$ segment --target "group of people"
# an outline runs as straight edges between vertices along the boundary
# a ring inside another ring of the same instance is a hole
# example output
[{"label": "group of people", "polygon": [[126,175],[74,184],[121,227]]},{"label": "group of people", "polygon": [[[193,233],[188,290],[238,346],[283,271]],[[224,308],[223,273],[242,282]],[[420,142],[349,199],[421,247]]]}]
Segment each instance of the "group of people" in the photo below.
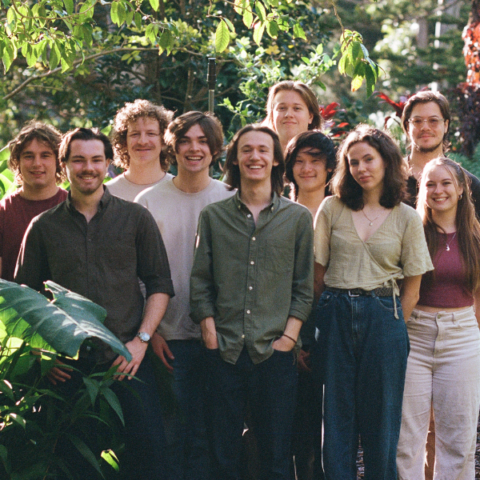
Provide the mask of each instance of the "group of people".
[{"label": "group of people", "polygon": [[[242,128],[227,146],[224,183],[211,178],[208,171],[225,150],[221,123],[211,113],[188,112],[173,119],[173,113],[144,99],[125,104],[116,114],[111,140],[96,129],[77,128],[62,136],[54,127],[32,121],[10,143],[10,165],[21,187],[0,203],[0,276],[44,292],[43,282],[50,279],[106,308],[105,325],[124,343],[133,357],[130,362],[100,344],[82,347],[78,361],[59,357],[46,378],[68,395],[82,383],[81,373],[104,372],[112,365],[118,367],[114,387],[125,417],[125,452],[120,461],[123,478],[186,480],[195,479],[237,480],[244,478],[251,451],[258,457],[258,479],[300,479],[355,480],[359,436],[364,450],[365,480],[472,480],[480,399],[480,334],[479,330],[480,272],[480,181],[446,156],[451,115],[446,98],[429,90],[410,97],[401,120],[411,148],[406,160],[389,134],[367,125],[358,125],[336,150],[332,140],[321,132],[322,123],[315,94],[303,83],[286,81],[270,88],[265,122]],[[145,354],[149,345],[173,377],[175,412],[163,416],[150,356]],[[111,160],[125,172],[104,184]],[[245,424],[254,436],[256,449],[245,446]],[[69,194],[56,186],[66,175],[71,185]],[[95,432],[91,429],[84,440],[95,451]],[[94,477],[78,458],[82,478]],[[176,175],[168,173],[169,165],[175,165]],[[283,196],[286,183],[292,199]]]}]

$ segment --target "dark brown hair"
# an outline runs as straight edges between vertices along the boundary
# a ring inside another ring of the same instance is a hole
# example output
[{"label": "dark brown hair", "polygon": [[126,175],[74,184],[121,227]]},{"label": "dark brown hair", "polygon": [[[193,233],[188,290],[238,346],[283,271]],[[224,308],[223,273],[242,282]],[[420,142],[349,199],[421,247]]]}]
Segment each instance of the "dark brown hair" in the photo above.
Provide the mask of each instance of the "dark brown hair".
[{"label": "dark brown hair", "polygon": [[385,175],[383,181],[383,190],[379,203],[386,208],[393,208],[406,198],[406,182],[408,169],[398,146],[390,135],[366,124],[360,124],[345,138],[340,147],[337,158],[337,168],[331,182],[333,193],[350,208],[355,211],[361,210],[364,206],[363,197],[363,190],[350,173],[348,158],[348,152],[353,145],[361,142],[365,142],[379,152],[385,164]]},{"label": "dark brown hair", "polygon": [[281,90],[293,91],[299,94],[306,105],[309,111],[313,116],[312,122],[308,125],[308,130],[322,129],[322,118],[320,114],[320,109],[317,98],[312,90],[308,86],[301,82],[297,81],[282,81],[272,86],[269,91],[267,102],[267,115],[266,122],[271,129],[273,126],[273,114],[275,97]]},{"label": "dark brown hair", "polygon": [[217,160],[224,150],[223,141],[224,139],[222,126],[220,122],[212,113],[208,112],[203,113],[198,111],[191,111],[180,116],[170,123],[165,134],[165,142],[167,149],[168,160],[173,165],[177,164],[176,158],[177,146],[178,142],[193,126],[198,124],[206,136],[212,158],[211,165]]},{"label": "dark brown hair", "polygon": [[16,183],[23,185],[23,180],[20,169],[20,157],[23,150],[29,143],[35,139],[52,149],[56,159],[56,174],[55,172],[56,183],[61,183],[65,178],[58,156],[59,146],[62,136],[61,132],[54,127],[37,121],[31,121],[26,124],[15,138],[10,141],[8,145],[10,152],[10,157],[8,162],[8,166],[14,173]]},{"label": "dark brown hair", "polygon": [[423,103],[423,104],[433,102],[439,106],[443,119],[448,121],[448,125],[443,138],[443,151],[444,153],[448,152],[450,145],[448,138],[449,128],[450,130],[451,116],[450,109],[448,100],[441,93],[432,91],[421,91],[409,98],[404,107],[402,115],[402,127],[408,139],[409,137],[409,120],[411,116],[413,108],[418,104]]},{"label": "dark brown hair", "polygon": [[272,138],[274,147],[273,152],[273,157],[274,161],[278,162],[278,166],[273,166],[271,174],[271,180],[272,192],[276,192],[279,196],[283,193],[284,182],[283,177],[285,170],[285,163],[282,149],[278,135],[273,130],[266,126],[259,124],[251,124],[244,127],[236,133],[227,147],[227,155],[224,169],[226,173],[226,183],[233,188],[241,189],[241,181],[239,168],[237,164],[238,145],[241,137],[248,132],[255,131],[268,134]]},{"label": "dark brown hair", "polygon": [[467,284],[474,293],[480,285],[480,224],[475,215],[475,210],[471,195],[470,179],[461,166],[456,162],[445,157],[438,157],[427,163],[423,170],[420,182],[417,209],[423,221],[427,243],[432,259],[438,251],[438,232],[446,233],[433,219],[432,210],[426,202],[427,180],[427,173],[437,166],[444,167],[450,174],[458,192],[462,187],[463,193],[458,200],[455,221],[459,248],[467,279]]},{"label": "dark brown hair", "polygon": [[[335,146],[332,140],[318,130],[311,130],[299,134],[290,140],[285,151],[285,175],[292,187],[292,199],[297,201],[299,189],[294,177],[293,170],[299,151],[306,148],[310,149],[307,153],[315,157],[322,158],[325,162],[325,168],[332,171],[327,176],[327,185],[332,177],[336,162],[335,153]],[[319,149],[319,153],[314,151]],[[326,190],[325,195],[329,195]]]},{"label": "dark brown hair", "polygon": [[[158,121],[161,139],[163,140],[164,133],[173,117],[173,112],[166,109],[162,106],[155,105],[149,101],[140,99],[136,99],[133,103],[126,103],[122,108],[117,111],[114,122],[111,138],[115,154],[114,164],[122,168],[128,169],[130,164],[130,158],[127,148],[127,136],[129,123],[137,121],[140,118],[150,118]],[[168,164],[166,154],[162,149],[159,159],[162,170],[168,171]]]},{"label": "dark brown hair", "polygon": [[100,140],[104,146],[104,153],[107,160],[113,160],[113,150],[109,138],[105,135],[97,128],[90,129],[84,128],[77,128],[66,133],[63,137],[59,149],[59,158],[61,162],[68,162],[70,154],[71,143],[75,140],[89,141],[92,140]]}]

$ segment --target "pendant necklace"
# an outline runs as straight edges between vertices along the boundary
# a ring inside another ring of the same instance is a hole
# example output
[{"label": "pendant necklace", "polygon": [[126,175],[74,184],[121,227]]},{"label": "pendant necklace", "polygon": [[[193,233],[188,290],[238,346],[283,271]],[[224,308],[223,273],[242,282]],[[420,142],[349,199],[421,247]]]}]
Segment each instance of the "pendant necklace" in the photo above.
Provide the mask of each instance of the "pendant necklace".
[{"label": "pendant necklace", "polygon": [[378,219],[382,212],[379,213],[374,219],[370,219],[366,214],[364,211],[364,209],[361,210],[364,215],[369,222],[369,226],[373,226],[373,223]]},{"label": "pendant necklace", "polygon": [[451,243],[454,239],[457,233],[458,232],[455,232],[450,241],[451,242],[447,242],[445,239],[446,251],[450,251],[450,245]]}]

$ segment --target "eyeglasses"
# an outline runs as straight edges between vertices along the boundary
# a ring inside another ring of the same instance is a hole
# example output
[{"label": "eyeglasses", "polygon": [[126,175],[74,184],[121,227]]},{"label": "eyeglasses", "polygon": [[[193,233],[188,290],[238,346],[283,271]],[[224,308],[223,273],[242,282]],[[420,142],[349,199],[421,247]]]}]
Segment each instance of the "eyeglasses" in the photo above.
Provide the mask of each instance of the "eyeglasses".
[{"label": "eyeglasses", "polygon": [[409,119],[408,122],[415,128],[421,128],[425,122],[426,122],[429,127],[433,129],[439,127],[440,123],[445,122],[445,119],[437,117],[433,117],[425,118],[415,117],[417,118]]}]

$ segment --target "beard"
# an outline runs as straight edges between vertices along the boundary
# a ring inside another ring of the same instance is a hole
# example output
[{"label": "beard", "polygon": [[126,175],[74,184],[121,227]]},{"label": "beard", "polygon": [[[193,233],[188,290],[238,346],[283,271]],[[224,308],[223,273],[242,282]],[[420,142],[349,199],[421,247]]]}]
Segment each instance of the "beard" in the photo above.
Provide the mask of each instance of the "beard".
[{"label": "beard", "polygon": [[430,147],[423,147],[416,144],[413,144],[413,149],[418,152],[422,154],[435,152],[439,147],[442,151],[443,154],[443,138],[439,143]]}]

